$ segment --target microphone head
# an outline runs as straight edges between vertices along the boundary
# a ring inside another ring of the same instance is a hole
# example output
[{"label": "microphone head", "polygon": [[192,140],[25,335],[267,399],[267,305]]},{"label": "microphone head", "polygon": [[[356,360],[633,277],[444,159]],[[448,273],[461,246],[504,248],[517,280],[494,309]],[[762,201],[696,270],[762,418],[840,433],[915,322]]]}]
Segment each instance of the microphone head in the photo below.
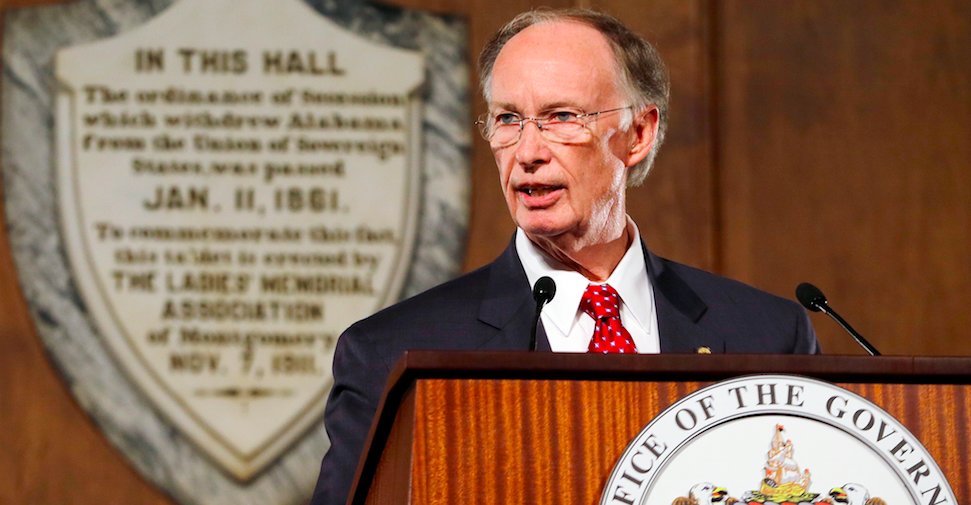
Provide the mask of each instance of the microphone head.
[{"label": "microphone head", "polygon": [[817,312],[821,311],[823,306],[827,305],[827,299],[820,289],[810,283],[804,282],[797,286],[795,293],[798,300],[806,309]]},{"label": "microphone head", "polygon": [[533,297],[537,304],[542,303],[547,303],[553,299],[556,291],[556,285],[552,278],[548,276],[544,276],[538,279],[533,288]]}]

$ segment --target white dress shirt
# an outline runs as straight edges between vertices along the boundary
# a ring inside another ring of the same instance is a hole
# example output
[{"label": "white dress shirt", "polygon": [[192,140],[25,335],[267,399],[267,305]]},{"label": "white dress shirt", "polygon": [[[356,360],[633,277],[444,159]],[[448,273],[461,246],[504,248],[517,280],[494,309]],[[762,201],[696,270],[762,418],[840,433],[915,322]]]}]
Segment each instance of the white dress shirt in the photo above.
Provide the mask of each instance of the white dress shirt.
[{"label": "white dress shirt", "polygon": [[[587,278],[552,258],[530,241],[522,230],[518,228],[516,238],[517,252],[531,286],[541,277],[550,276],[556,284],[555,297],[544,307],[541,318],[552,352],[586,352],[595,327],[594,319],[579,309],[582,296],[590,282]],[[621,322],[631,335],[639,353],[659,353],[658,326],[652,287],[649,280],[640,238],[636,225],[628,216],[628,225],[632,230],[633,239],[631,245],[606,282],[617,291],[621,299]]]}]

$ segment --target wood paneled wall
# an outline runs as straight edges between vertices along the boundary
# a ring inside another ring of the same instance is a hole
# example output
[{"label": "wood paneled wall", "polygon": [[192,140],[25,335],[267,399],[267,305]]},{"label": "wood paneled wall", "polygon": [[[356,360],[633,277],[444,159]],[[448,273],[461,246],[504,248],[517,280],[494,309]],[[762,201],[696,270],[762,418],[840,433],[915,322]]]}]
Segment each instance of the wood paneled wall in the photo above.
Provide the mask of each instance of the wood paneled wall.
[{"label": "wood paneled wall", "polygon": [[[662,255],[731,276],[788,298],[799,281],[812,280],[828,293],[832,303],[881,349],[891,354],[971,355],[971,259],[971,4],[960,0],[902,1],[870,0],[712,1],[690,0],[549,0],[543,5],[595,7],[616,14],[656,43],[670,67],[673,85],[671,130],[652,175],[629,198],[630,211],[651,246]],[[0,229],[0,504],[168,504],[172,501],[136,474],[75,403],[47,357],[27,313],[9,251],[5,226]],[[471,227],[465,265],[468,270],[491,260],[504,246],[513,229],[498,189],[497,175],[486,144],[475,139]],[[468,18],[473,56],[501,23],[534,4],[524,0],[386,0],[393,4],[463,15]],[[826,352],[861,353],[829,320],[813,316]],[[53,0],[17,0],[0,3],[1,9],[57,2]],[[484,105],[476,95],[473,111],[482,112]]]},{"label": "wood paneled wall", "polygon": [[[971,4],[958,0],[929,1],[718,2],[718,34],[714,50],[719,76],[715,91],[720,195],[717,203],[722,219],[720,257],[724,272],[786,296],[800,280],[811,279],[830,295],[831,302],[884,352],[898,354],[970,355],[971,296],[971,78]],[[831,322],[817,317],[815,325],[824,338],[824,350],[842,353],[860,352]]]}]

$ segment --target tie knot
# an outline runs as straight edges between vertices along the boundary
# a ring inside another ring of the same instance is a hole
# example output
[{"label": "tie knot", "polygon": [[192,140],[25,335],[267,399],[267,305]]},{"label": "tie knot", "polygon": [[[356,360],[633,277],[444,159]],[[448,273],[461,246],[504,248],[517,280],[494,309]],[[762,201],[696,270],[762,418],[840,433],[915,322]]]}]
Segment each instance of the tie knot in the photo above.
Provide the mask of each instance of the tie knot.
[{"label": "tie knot", "polygon": [[608,318],[619,318],[620,314],[619,308],[620,302],[620,298],[616,290],[608,284],[599,285],[589,284],[582,297],[580,307],[584,312],[596,320]]}]

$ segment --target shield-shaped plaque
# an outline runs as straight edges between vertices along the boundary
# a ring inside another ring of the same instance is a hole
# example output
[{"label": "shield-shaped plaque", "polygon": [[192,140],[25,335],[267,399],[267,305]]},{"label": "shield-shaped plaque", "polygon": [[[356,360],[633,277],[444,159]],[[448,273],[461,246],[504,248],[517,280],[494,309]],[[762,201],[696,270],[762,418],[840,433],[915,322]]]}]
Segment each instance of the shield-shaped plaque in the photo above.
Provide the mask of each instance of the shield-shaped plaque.
[{"label": "shield-shaped plaque", "polygon": [[184,0],[138,28],[112,38],[61,50],[56,58],[57,191],[63,237],[76,283],[91,318],[118,362],[159,411],[231,476],[246,482],[280,454],[321,414],[331,381],[329,369],[336,337],[343,328],[394,300],[400,292],[415,243],[419,191],[420,147],[419,87],[425,74],[421,54],[371,42],[332,23],[299,1],[229,0]]}]

